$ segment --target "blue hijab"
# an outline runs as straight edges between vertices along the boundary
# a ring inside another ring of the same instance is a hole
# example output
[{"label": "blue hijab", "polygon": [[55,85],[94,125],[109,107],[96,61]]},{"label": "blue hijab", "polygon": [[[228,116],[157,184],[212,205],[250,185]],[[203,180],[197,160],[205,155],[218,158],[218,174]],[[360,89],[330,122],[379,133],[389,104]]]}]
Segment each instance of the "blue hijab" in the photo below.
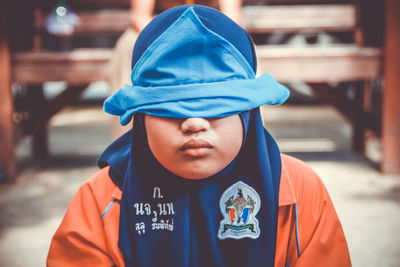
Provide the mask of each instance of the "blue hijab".
[{"label": "blue hijab", "polygon": [[[107,99],[104,104],[104,110],[111,114],[120,116],[121,125],[126,125],[130,120],[133,114],[139,112],[161,117],[184,118],[188,117],[211,118],[228,116],[256,108],[265,104],[282,104],[288,97],[290,92],[267,73],[255,78],[256,60],[253,43],[247,33],[238,25],[218,11],[214,9],[201,6],[183,6],[166,11],[156,17],[143,31],[138,38],[133,53],[133,59],[137,60],[133,65],[131,77],[132,84],[127,84]],[[169,22],[173,14],[181,15],[165,29],[159,27],[165,27],[166,21]],[[145,39],[149,34],[155,40],[149,43]]]},{"label": "blue hijab", "polygon": [[[132,84],[124,87],[106,101],[104,107],[107,112],[121,116],[121,124],[128,123],[132,115],[135,114],[133,129],[118,139],[104,151],[98,162],[100,167],[110,166],[110,177],[122,191],[119,232],[119,247],[123,253],[126,266],[259,266],[274,266],[278,210],[278,201],[281,170],[280,152],[274,140],[264,128],[258,107],[266,103],[279,104],[285,101],[289,91],[267,74],[255,79],[256,62],[253,43],[245,31],[224,15],[213,9],[200,6],[181,6],[169,10],[159,15],[143,30],[136,43],[133,54]],[[239,113],[243,124],[244,138],[240,151],[234,160],[219,173],[201,180],[189,180],[172,174],[159,163],[151,152],[147,142],[143,113],[167,117],[221,117]]]}]

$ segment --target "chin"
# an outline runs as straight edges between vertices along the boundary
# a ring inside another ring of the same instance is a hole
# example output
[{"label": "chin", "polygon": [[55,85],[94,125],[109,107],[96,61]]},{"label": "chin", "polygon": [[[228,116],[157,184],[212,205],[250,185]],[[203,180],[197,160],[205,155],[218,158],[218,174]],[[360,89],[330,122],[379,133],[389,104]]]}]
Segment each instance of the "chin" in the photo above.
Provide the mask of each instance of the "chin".
[{"label": "chin", "polygon": [[194,180],[203,179],[207,178],[213,175],[214,174],[195,173],[192,173],[188,174],[180,175],[182,178]]},{"label": "chin", "polygon": [[225,164],[225,162],[221,163],[222,162],[215,163],[215,159],[208,160],[202,159],[186,161],[185,160],[177,161],[173,162],[179,162],[179,164],[165,164],[165,165],[161,163],[165,168],[176,175],[186,179],[198,180],[199,179],[204,179],[214,175],[221,171],[228,163]]},{"label": "chin", "polygon": [[220,171],[218,168],[218,170],[214,170],[214,169],[207,167],[209,168],[193,168],[186,170],[182,170],[178,173],[175,173],[179,176],[186,179],[198,180],[199,179],[204,179],[214,175]]}]

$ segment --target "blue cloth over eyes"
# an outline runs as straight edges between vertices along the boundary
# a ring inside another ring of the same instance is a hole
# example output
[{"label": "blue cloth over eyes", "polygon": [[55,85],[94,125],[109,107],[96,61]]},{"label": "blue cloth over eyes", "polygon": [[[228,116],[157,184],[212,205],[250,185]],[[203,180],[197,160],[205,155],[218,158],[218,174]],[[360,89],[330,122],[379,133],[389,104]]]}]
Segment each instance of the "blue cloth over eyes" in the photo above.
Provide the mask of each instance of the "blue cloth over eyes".
[{"label": "blue cloth over eyes", "polygon": [[288,89],[279,83],[267,73],[257,78],[252,67],[239,51],[228,41],[205,26],[195,12],[192,6],[190,7],[146,49],[134,66],[131,76],[132,85],[126,85],[106,100],[104,104],[104,110],[111,114],[120,116],[120,123],[125,126],[130,120],[133,114],[139,112],[162,117],[184,118],[189,117],[201,117],[205,118],[229,116],[267,104],[275,105],[284,103],[289,95]]}]

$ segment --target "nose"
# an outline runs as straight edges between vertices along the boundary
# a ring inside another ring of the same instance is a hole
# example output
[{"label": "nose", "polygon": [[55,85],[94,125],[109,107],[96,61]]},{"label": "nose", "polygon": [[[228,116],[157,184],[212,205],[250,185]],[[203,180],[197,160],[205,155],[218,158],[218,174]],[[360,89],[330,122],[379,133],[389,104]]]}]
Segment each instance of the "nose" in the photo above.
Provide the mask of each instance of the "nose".
[{"label": "nose", "polygon": [[181,125],[181,130],[185,133],[193,133],[197,132],[206,131],[210,128],[210,123],[207,119],[201,118],[188,118],[184,120]]}]

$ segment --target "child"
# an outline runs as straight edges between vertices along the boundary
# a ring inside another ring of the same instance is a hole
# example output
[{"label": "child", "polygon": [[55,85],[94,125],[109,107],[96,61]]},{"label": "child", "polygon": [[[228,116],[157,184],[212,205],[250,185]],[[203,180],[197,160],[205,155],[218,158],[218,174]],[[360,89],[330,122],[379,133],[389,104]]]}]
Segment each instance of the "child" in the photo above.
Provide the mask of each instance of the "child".
[{"label": "child", "polygon": [[120,124],[127,124],[135,113],[133,129],[109,146],[100,158],[99,166],[103,168],[85,183],[77,193],[52,241],[47,261],[48,266],[332,266],[351,266],[345,237],[329,196],[317,175],[306,165],[300,161],[280,153],[274,140],[263,127],[258,106],[265,104],[282,104],[289,96],[288,90],[267,74],[255,78],[256,60],[253,43],[245,31],[217,10],[200,6],[193,5],[176,7],[160,14],[141,33],[134,48],[132,60],[132,85],[126,85],[105,101],[104,111],[120,116]]}]

